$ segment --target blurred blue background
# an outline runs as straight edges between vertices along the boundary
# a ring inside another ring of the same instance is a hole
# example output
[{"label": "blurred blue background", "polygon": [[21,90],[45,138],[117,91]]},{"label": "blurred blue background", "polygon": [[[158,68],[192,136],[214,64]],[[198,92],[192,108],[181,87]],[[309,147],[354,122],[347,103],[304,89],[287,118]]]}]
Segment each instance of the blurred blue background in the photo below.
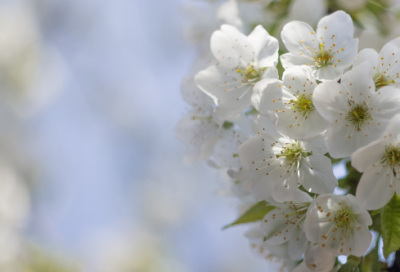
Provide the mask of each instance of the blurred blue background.
[{"label": "blurred blue background", "polygon": [[180,81],[188,73],[195,56],[193,49],[182,40],[182,28],[186,21],[181,5],[189,1],[76,0],[62,1],[41,0],[1,1],[0,9],[25,9],[37,25],[37,47],[41,48],[41,56],[54,52],[57,64],[41,74],[41,85],[54,89],[50,99],[31,111],[24,106],[5,106],[3,129],[21,157],[29,157],[28,164],[34,171],[27,186],[30,191],[30,215],[22,234],[24,243],[39,249],[80,271],[140,272],[145,271],[219,272],[226,271],[267,271],[267,263],[250,255],[243,226],[221,232],[221,227],[235,219],[237,212],[236,199],[220,195],[223,188],[217,173],[202,163],[189,168],[183,164],[184,146],[175,138],[173,127],[183,115],[186,107],[180,95]]}]

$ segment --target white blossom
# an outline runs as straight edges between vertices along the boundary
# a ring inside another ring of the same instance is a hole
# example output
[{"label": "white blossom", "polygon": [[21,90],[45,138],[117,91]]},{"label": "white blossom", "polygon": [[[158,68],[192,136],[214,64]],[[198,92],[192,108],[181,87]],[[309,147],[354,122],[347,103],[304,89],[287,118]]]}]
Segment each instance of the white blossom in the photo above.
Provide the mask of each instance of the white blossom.
[{"label": "white blossom", "polygon": [[352,67],[355,67],[366,61],[373,65],[373,79],[375,83],[376,90],[382,87],[387,86],[394,86],[398,88],[400,87],[400,38],[396,38],[384,45],[379,54],[373,49],[369,48],[364,49],[359,52],[355,61]]},{"label": "white blossom", "polygon": [[240,113],[251,105],[250,98],[253,92],[253,85],[264,78],[278,78],[276,66],[278,59],[278,41],[269,35],[262,26],[257,26],[249,36],[245,36],[237,29],[229,25],[222,25],[220,30],[214,32],[211,38],[211,50],[217,62],[217,64],[199,72],[195,77],[196,82],[203,91],[213,98],[217,106],[216,113],[221,119],[227,119]]},{"label": "white blossom", "polygon": [[213,119],[213,101],[208,97],[198,88],[194,82],[193,77],[187,77],[182,81],[181,90],[182,94],[186,103],[192,107],[178,123],[175,128],[176,136],[187,145],[185,157],[185,163],[190,164],[203,160],[211,156],[215,145],[220,138],[219,132],[219,126]]},{"label": "white blossom", "polygon": [[400,177],[398,176],[400,172],[400,114],[393,117],[381,138],[358,150],[352,156],[352,164],[359,172],[364,172],[357,187],[356,196],[358,201],[368,210],[375,210],[384,206],[391,198],[396,191],[400,196]]},{"label": "white blossom", "polygon": [[291,260],[297,260],[301,258],[308,244],[307,238],[303,228],[308,208],[312,200],[310,196],[304,194],[300,200],[285,201],[284,203],[279,203],[270,198],[266,199],[268,203],[276,207],[277,208],[266,214],[261,223],[261,232],[265,235],[264,240],[269,245],[281,245],[288,242],[288,254]]},{"label": "white blossom", "polygon": [[341,80],[341,84],[331,81],[319,84],[315,90],[313,96],[314,105],[323,117],[329,121],[325,140],[330,155],[335,158],[341,158],[350,156],[353,152],[379,138],[382,134],[389,121],[400,109],[400,93],[395,87],[386,86],[375,92],[375,85],[372,78],[372,66],[369,62],[364,62],[343,75]]},{"label": "white blossom", "polygon": [[289,258],[288,249],[289,251],[289,243],[284,243],[280,245],[270,245],[265,242],[265,236],[255,225],[244,235],[249,239],[251,249],[254,254],[266,260],[280,264],[280,271],[289,271],[287,272],[293,271],[294,267],[295,267],[296,263]]},{"label": "white blossom", "polygon": [[353,39],[354,31],[353,23],[351,17],[346,13],[342,11],[338,11],[330,15],[326,16],[320,20],[316,31],[310,26],[303,22],[293,21],[285,25],[281,33],[281,37],[286,47],[290,53],[285,54],[281,56],[281,60],[282,64],[285,69],[297,65],[306,65],[312,68],[313,76],[319,80],[335,80],[339,79],[345,69],[351,66],[357,54],[358,44],[358,39]]},{"label": "white blossom", "polygon": [[335,263],[336,257],[328,252],[322,250],[320,245],[316,245],[310,244],[307,248],[304,255],[304,262],[303,260],[304,266],[308,269],[305,271],[316,272],[334,272],[338,270],[338,267],[334,267]]},{"label": "white blossom", "polygon": [[244,143],[239,148],[239,155],[242,165],[254,174],[246,186],[254,195],[257,200],[262,200],[272,195],[275,200],[279,202],[288,201],[292,200],[298,192],[298,188],[301,184],[307,191],[315,193],[332,193],[337,184],[337,179],[333,176],[331,161],[325,156],[326,150],[322,140],[308,142],[291,139],[277,132],[271,120],[261,116],[256,125],[257,135]]},{"label": "white blossom", "polygon": [[219,130],[220,140],[216,143],[211,160],[215,163],[218,168],[225,168],[232,169],[238,171],[242,166],[239,159],[238,151],[238,147],[244,142],[250,138],[252,134],[251,120],[247,118],[247,116],[241,114],[230,119],[222,124],[222,128]]},{"label": "white blossom", "polygon": [[265,79],[256,84],[252,98],[252,102],[255,108],[262,114],[276,114],[276,124],[277,130],[283,134],[296,139],[305,139],[321,135],[325,130],[328,125],[328,123],[315,108],[312,97],[317,83],[311,74],[312,70],[310,67],[301,66],[297,66],[288,69],[284,72],[282,81],[275,79]]},{"label": "white blossom", "polygon": [[349,194],[345,196],[328,194],[329,195],[321,195],[316,198],[310,206],[306,219],[306,234],[308,239],[312,242],[320,245],[321,250],[326,251],[335,256],[344,255],[350,255],[361,256],[366,253],[372,240],[372,235],[367,227],[372,224],[372,220],[369,214],[356,199],[354,196]]}]

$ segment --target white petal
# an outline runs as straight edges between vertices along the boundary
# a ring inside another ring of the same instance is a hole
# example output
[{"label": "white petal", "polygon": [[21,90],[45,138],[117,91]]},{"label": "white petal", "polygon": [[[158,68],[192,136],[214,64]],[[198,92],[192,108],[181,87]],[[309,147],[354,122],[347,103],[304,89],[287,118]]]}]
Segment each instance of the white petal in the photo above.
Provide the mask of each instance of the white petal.
[{"label": "white petal", "polygon": [[[302,184],[307,191],[310,192],[320,194],[329,193],[333,193],[334,189],[338,184],[338,182],[333,174],[332,165],[330,159],[323,155],[312,155],[302,160],[301,168],[304,172],[305,176]],[[302,162],[306,160],[308,162]],[[312,168],[311,170],[310,165]]]},{"label": "white petal", "polygon": [[323,155],[327,153],[328,151],[326,147],[323,139],[319,138],[320,139],[314,139],[311,141],[302,141],[301,143],[305,150],[309,151],[307,152],[311,152],[315,155]]},{"label": "white petal", "polygon": [[371,143],[370,144],[359,149],[352,154],[351,159],[352,166],[358,170],[359,172],[363,172],[369,167],[376,163],[380,162],[385,153],[385,150],[384,145],[381,140],[378,140]]},{"label": "white petal", "polygon": [[313,99],[314,104],[319,113],[328,121],[333,122],[340,117],[340,114],[346,116],[348,112],[348,108],[347,106],[348,102],[345,96],[345,90],[342,85],[336,82],[332,81],[328,81],[318,85],[314,90]]},{"label": "white petal", "polygon": [[306,220],[305,221],[304,226],[304,230],[306,233],[307,239],[311,241],[313,243],[318,243],[320,234],[319,223],[318,210],[316,204],[317,199],[314,199],[314,200],[311,204],[307,212]]},{"label": "white petal", "polygon": [[328,67],[324,67],[313,70],[313,76],[317,79],[321,80],[322,81],[332,80],[337,81],[341,76],[343,71],[331,66],[326,66]]},{"label": "white petal", "polygon": [[347,194],[346,196],[350,202],[351,204],[351,209],[354,214],[356,214],[356,219],[359,225],[366,225],[368,226],[372,224],[372,219],[369,213],[368,212],[361,204],[357,199],[356,197],[351,194]]},{"label": "white petal", "polygon": [[383,139],[386,144],[399,145],[400,141],[400,114],[397,114],[391,119],[388,125],[385,130],[384,134]]},{"label": "white petal", "polygon": [[323,42],[326,48],[330,48],[334,43],[338,46],[343,46],[350,42],[353,37],[354,33],[354,28],[352,20],[349,14],[342,11],[337,11],[321,19],[318,24],[316,38],[317,36],[318,41]]},{"label": "white petal", "polygon": [[256,134],[257,133],[267,132],[272,138],[277,139],[281,138],[282,136],[276,129],[275,125],[273,120],[272,120],[266,116],[259,115],[254,121],[253,126],[253,130]]},{"label": "white petal", "polygon": [[344,158],[349,156],[356,150],[361,147],[359,144],[358,139],[363,137],[353,137],[349,138],[353,131],[356,135],[360,134],[358,132],[354,132],[354,128],[350,126],[346,126],[346,122],[343,121],[338,123],[332,123],[328,126],[325,139],[328,150],[330,155],[334,158]]},{"label": "white petal", "polygon": [[347,45],[338,50],[339,52],[334,55],[333,65],[337,65],[333,67],[337,69],[345,69],[351,66],[356,58],[357,56],[359,39],[352,39]]},{"label": "white petal", "polygon": [[309,272],[308,268],[306,266],[304,261],[302,262],[296,266],[296,268],[292,271],[295,272]]},{"label": "white petal", "polygon": [[261,222],[261,230],[267,238],[266,243],[270,245],[279,245],[284,243],[294,238],[298,231],[297,226],[292,224],[286,224],[287,219],[286,214],[289,214],[295,212],[293,209],[280,209],[282,210],[275,209],[270,212],[265,216]]},{"label": "white petal", "polygon": [[303,114],[297,112],[285,110],[285,112],[281,112],[277,113],[278,119],[276,126],[278,130],[283,134],[295,139],[303,140],[304,139],[309,139],[322,134],[326,129],[329,123],[315,110],[309,113],[306,119]]},{"label": "white petal", "polygon": [[334,266],[336,257],[332,255],[323,250],[322,249],[319,245],[314,245],[310,244],[306,250],[304,257],[304,260],[305,264],[310,272],[330,272]]},{"label": "white petal", "polygon": [[260,171],[263,169],[269,170],[275,168],[275,165],[279,165],[279,161],[276,159],[275,154],[272,150],[271,144],[276,140],[267,133],[261,133],[253,137],[239,146],[238,153],[239,151],[239,157],[241,162],[244,167],[250,170],[256,170],[257,172],[260,167]]},{"label": "white petal", "polygon": [[313,60],[308,57],[302,56],[298,56],[291,53],[286,53],[282,55],[281,54],[280,58],[282,65],[285,69],[287,69],[294,66],[303,65],[308,65],[306,64],[313,66],[314,64]]},{"label": "white petal", "polygon": [[227,119],[239,113],[251,105],[250,96],[251,98],[253,87],[249,84],[240,85],[241,80],[236,71],[222,67],[211,66],[205,70],[201,71],[195,76],[195,80],[199,88],[211,97],[213,98],[218,107],[219,113],[221,119]]},{"label": "white petal", "polygon": [[372,64],[368,62],[365,62],[355,67],[350,71],[344,74],[341,80],[341,83],[346,89],[349,93],[348,97],[350,96],[355,103],[359,104],[365,101],[368,101],[368,96],[374,93],[375,89],[375,85],[373,79],[372,70],[373,72]]},{"label": "white petal", "polygon": [[399,60],[400,56],[400,37],[398,37],[394,39],[385,44],[382,48],[379,54],[379,59],[384,58],[383,61],[385,62],[390,61],[388,62],[393,62],[390,60]]},{"label": "white petal", "polygon": [[366,61],[371,63],[373,65],[371,66],[377,67],[378,65],[378,54],[375,50],[370,48],[366,48],[366,49],[361,50],[358,54],[354,62],[353,67],[355,67]]},{"label": "white petal", "polygon": [[181,87],[181,93],[186,103],[192,107],[196,108],[201,107],[206,110],[212,111],[213,110],[212,103],[213,105],[212,99],[199,89],[196,84],[193,77],[186,77],[182,80]]},{"label": "white petal", "polygon": [[352,255],[360,257],[364,255],[367,251],[371,243],[372,239],[372,235],[368,228],[369,227],[364,226],[356,225],[353,227],[354,233],[355,245],[354,249],[352,249],[351,253]]},{"label": "white petal", "polygon": [[363,174],[358,185],[356,193],[356,197],[359,203],[360,203],[368,210],[374,210],[378,209],[382,207],[389,202],[395,191],[394,177],[390,168],[388,167],[382,168],[382,165],[376,165],[368,168],[366,170]]},{"label": "white petal", "polygon": [[246,185],[245,189],[250,192],[252,196],[257,200],[255,201],[262,201],[272,196],[273,192],[273,182],[266,180],[264,176],[265,174],[258,171],[254,172],[253,171],[253,175]]},{"label": "white petal", "polygon": [[305,232],[301,231],[298,230],[296,234],[298,234],[293,236],[291,240],[289,240],[289,246],[288,250],[289,256],[292,260],[297,260],[301,258],[307,247],[308,243],[308,241]]},{"label": "white petal", "polygon": [[313,48],[318,45],[318,42],[312,40],[315,39],[314,31],[311,26],[303,22],[297,21],[293,21],[286,24],[283,28],[281,33],[281,37],[284,44],[288,51],[295,56],[311,56],[311,52],[306,47]]},{"label": "white petal", "polygon": [[279,79],[279,75],[278,71],[276,67],[272,66],[273,67],[268,67],[264,72],[262,75],[262,79],[272,78],[277,79]]},{"label": "white petal", "polygon": [[251,42],[255,50],[255,56],[258,57],[259,67],[267,67],[276,66],[278,59],[278,54],[279,44],[277,39],[269,35],[269,33],[259,24],[252,32],[248,37],[249,41]]},{"label": "white petal", "polygon": [[[280,104],[278,100],[282,98],[282,82],[277,79],[263,79],[254,86],[253,94],[251,98],[252,103],[255,108],[261,113],[259,114],[267,115],[269,111],[281,110],[285,107],[281,102]],[[279,103],[273,103],[277,101]]]},{"label": "white petal", "polygon": [[386,128],[391,118],[400,112],[400,94],[399,90],[395,87],[391,86],[387,86],[380,89],[376,92],[377,96],[374,99],[370,104],[369,107],[372,108],[371,113],[375,121],[381,123],[381,129]]},{"label": "white petal", "polygon": [[246,63],[250,59],[254,58],[254,49],[247,37],[234,27],[229,25],[222,25],[220,30],[214,32],[211,37],[211,50],[214,56],[219,63],[224,66],[231,68],[233,68],[241,64]]},{"label": "white petal", "polygon": [[285,70],[282,80],[286,90],[294,94],[302,93],[307,94],[312,94],[314,90],[317,85],[316,80],[311,76],[312,70],[310,67],[302,66],[296,66]]}]

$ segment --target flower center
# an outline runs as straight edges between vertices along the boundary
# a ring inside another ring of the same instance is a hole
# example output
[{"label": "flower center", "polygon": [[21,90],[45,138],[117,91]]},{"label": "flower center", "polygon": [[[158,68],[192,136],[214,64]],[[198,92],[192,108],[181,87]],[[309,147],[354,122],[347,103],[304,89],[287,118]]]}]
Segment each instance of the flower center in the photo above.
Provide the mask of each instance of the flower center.
[{"label": "flower center", "polygon": [[393,80],[389,80],[381,74],[376,74],[374,77],[375,86],[376,88],[376,92],[379,88],[392,84],[396,82]]},{"label": "flower center", "polygon": [[346,228],[350,226],[351,226],[352,223],[355,217],[355,216],[349,208],[347,205],[346,207],[336,212],[335,215],[334,219],[337,226],[338,227],[342,227]]},{"label": "flower center", "polygon": [[256,82],[260,80],[267,67],[262,68],[258,69],[253,66],[255,65],[250,65],[243,69],[237,69],[236,72],[242,75],[243,79],[244,77],[243,82],[249,82],[251,83]]},{"label": "flower center", "polygon": [[[369,112],[369,107],[363,104],[354,104],[348,114],[345,118],[347,120],[353,123],[357,131],[361,131],[362,126],[364,122],[369,120],[373,120],[370,113]],[[353,102],[349,101],[349,105],[353,105]]]},{"label": "flower center", "polygon": [[324,45],[322,44],[320,44],[320,51],[314,59],[314,63],[317,68],[321,68],[326,67],[330,65],[332,65],[334,57],[328,53],[324,51]]},{"label": "flower center", "polygon": [[299,112],[302,112],[305,117],[307,118],[309,113],[310,112],[314,110],[315,110],[315,108],[312,101],[311,94],[307,95],[303,94],[297,97],[297,100],[290,100],[290,104],[292,105],[292,109],[294,109]]},{"label": "flower center", "polygon": [[296,141],[293,142],[284,144],[281,149],[280,154],[276,154],[277,159],[278,158],[284,158],[287,164],[297,163],[304,157],[306,157],[313,154],[310,152],[305,151],[301,146],[300,142]]},{"label": "flower center", "polygon": [[381,163],[389,166],[393,169],[394,173],[395,177],[396,175],[396,173],[394,169],[397,165],[398,168],[400,165],[400,148],[399,146],[395,146],[389,145],[390,146],[385,146],[385,154],[382,159]]}]

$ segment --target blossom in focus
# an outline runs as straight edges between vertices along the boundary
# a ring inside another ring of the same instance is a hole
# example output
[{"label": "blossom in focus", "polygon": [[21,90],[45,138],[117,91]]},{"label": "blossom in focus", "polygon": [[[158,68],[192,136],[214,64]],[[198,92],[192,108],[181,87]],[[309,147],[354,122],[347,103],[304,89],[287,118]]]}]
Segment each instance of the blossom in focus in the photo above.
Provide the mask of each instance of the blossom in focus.
[{"label": "blossom in focus", "polygon": [[396,38],[384,45],[379,54],[373,49],[369,48],[364,49],[359,52],[355,61],[352,67],[355,67],[366,61],[372,64],[373,68],[373,79],[377,90],[385,86],[394,86],[398,88],[400,87],[400,38]]},{"label": "blossom in focus", "polygon": [[400,172],[400,114],[393,117],[381,138],[358,150],[352,156],[352,164],[359,172],[364,172],[358,185],[356,195],[359,202],[368,210],[375,210],[381,208],[389,202],[395,192],[400,195],[400,177],[398,176]]},{"label": "blossom in focus", "polygon": [[319,244],[321,250],[326,251],[335,256],[344,255],[350,255],[361,256],[365,254],[369,247],[372,240],[372,235],[367,227],[372,224],[372,220],[369,214],[356,199],[354,196],[349,194],[345,196],[328,194],[329,195],[321,195],[316,198],[310,206],[306,219],[306,234],[308,239],[313,243]]},{"label": "blossom in focus", "polygon": [[331,161],[325,156],[326,150],[322,139],[308,142],[289,138],[277,132],[271,120],[266,117],[260,117],[256,126],[257,134],[239,147],[239,155],[242,165],[247,169],[252,171],[253,175],[247,185],[248,189],[253,193],[257,200],[263,200],[272,195],[277,202],[290,201],[298,194],[298,188],[301,184],[307,191],[315,193],[332,193],[337,184],[337,179],[333,176]]},{"label": "blossom in focus", "polygon": [[341,80],[341,84],[333,81],[325,82],[317,86],[313,95],[313,101],[316,108],[321,115],[329,121],[325,140],[330,155],[335,158],[342,158],[350,156],[353,152],[377,139],[382,135],[384,130],[392,117],[400,111],[400,92],[394,87],[386,86],[375,92],[375,86],[372,76],[372,66],[369,62],[364,62],[343,75]]},{"label": "blossom in focus", "polygon": [[254,106],[261,114],[276,115],[276,127],[279,132],[292,138],[299,139],[305,139],[321,135],[325,130],[328,125],[328,123],[314,107],[312,96],[317,83],[312,75],[312,68],[303,66],[298,66],[287,69],[283,75],[283,80],[273,79],[265,79],[256,84],[252,98],[252,102]]},{"label": "blossom in focus", "polygon": [[238,114],[244,110],[251,106],[251,97],[254,85],[264,78],[278,78],[276,66],[278,59],[278,41],[273,37],[261,26],[257,26],[249,36],[246,36],[234,27],[229,25],[222,25],[220,30],[214,32],[211,38],[211,51],[217,62],[216,65],[210,67],[200,72],[195,76],[195,80],[200,89],[213,98],[217,106],[216,111],[216,115],[221,119],[227,119]]},{"label": "blossom in focus", "polygon": [[345,69],[351,66],[357,56],[358,44],[358,39],[353,39],[354,31],[353,23],[351,17],[346,13],[342,11],[338,11],[330,15],[326,16],[320,20],[316,31],[309,25],[303,22],[293,21],[285,25],[281,33],[282,40],[289,52],[280,57],[282,64],[285,69],[298,65],[306,65],[312,68],[312,75],[319,80],[335,80],[339,79]]}]

